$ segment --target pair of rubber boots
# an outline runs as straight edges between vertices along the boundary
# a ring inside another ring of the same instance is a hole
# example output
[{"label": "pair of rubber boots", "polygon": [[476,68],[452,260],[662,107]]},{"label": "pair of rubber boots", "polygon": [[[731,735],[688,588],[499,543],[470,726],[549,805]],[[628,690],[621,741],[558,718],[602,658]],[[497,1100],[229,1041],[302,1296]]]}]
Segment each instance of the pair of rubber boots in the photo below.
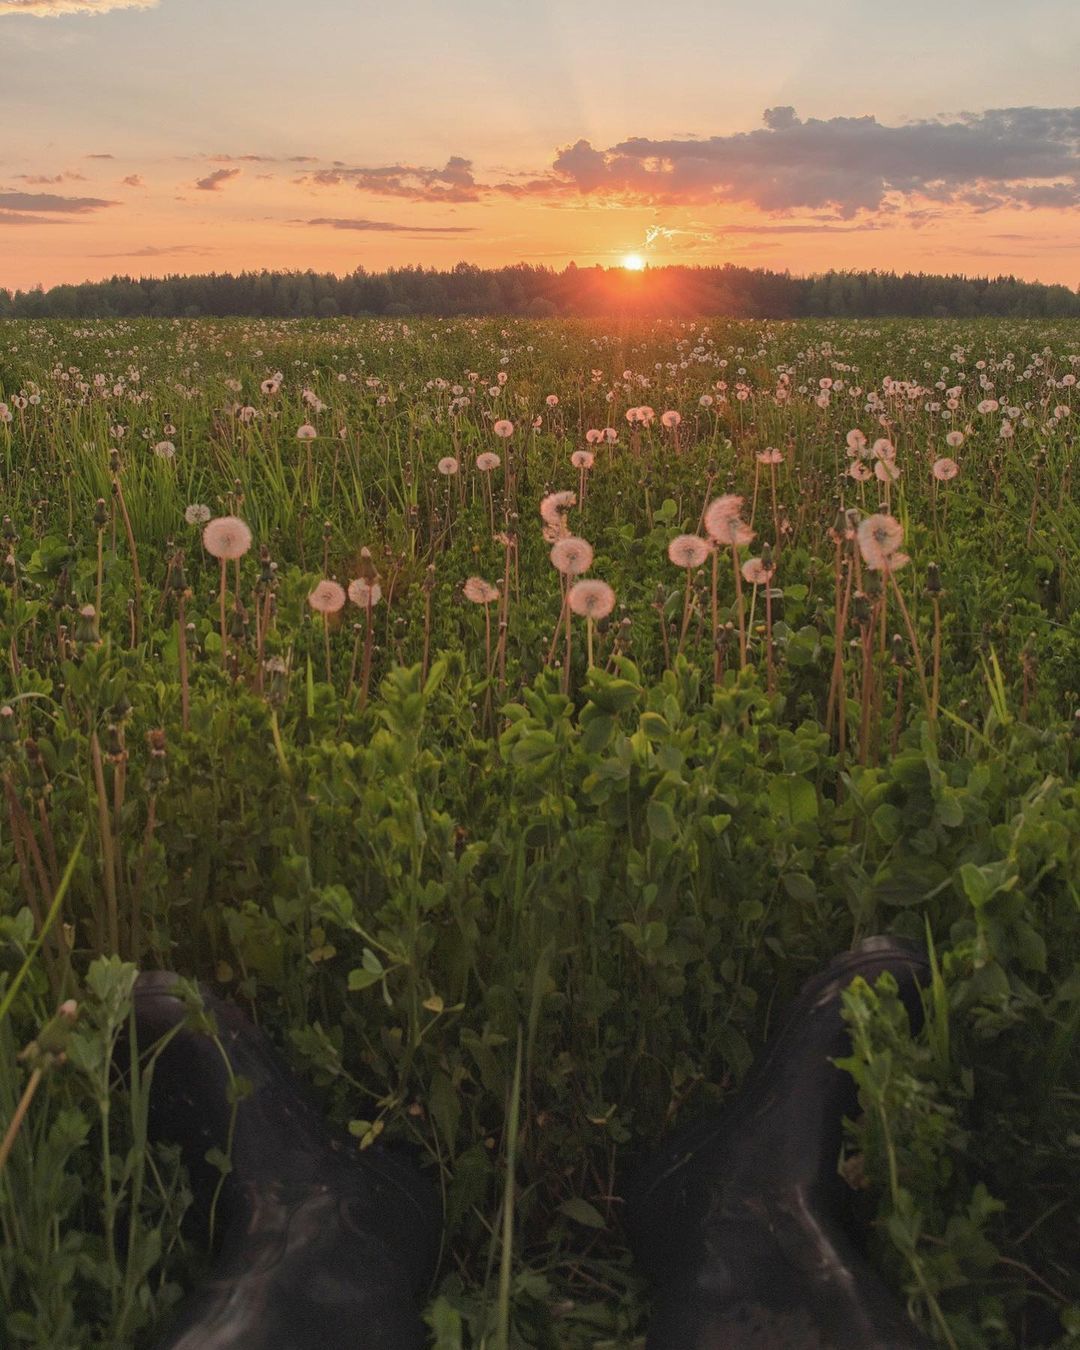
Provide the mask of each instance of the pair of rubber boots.
[{"label": "pair of rubber boots", "polygon": [[[418,1306],[435,1273],[441,1241],[441,1212],[435,1189],[410,1160],[378,1144],[361,1152],[352,1138],[329,1127],[266,1039],[234,1006],[204,991],[204,1005],[217,1024],[218,1040],[185,1024],[188,1009],[174,991],[176,976],[161,972],[140,975],[134,993],[135,1022],[140,1055],[173,1033],[156,1056],[151,1087],[150,1135],[180,1145],[203,1219],[213,1210],[221,1239],[212,1277],[183,1304],[159,1350],[410,1350],[426,1343]],[[851,1050],[840,995],[857,975],[873,982],[885,970],[894,975],[914,1023],[922,1016],[919,989],[926,963],[912,948],[893,939],[873,938],[835,960],[805,986],[733,1106],[675,1133],[630,1186],[624,1217],[634,1253],[659,1289],[646,1345],[652,1350],[911,1350],[925,1344],[848,1235],[843,1220],[845,1186],[837,1172],[843,1117],[857,1110],[853,1081],[830,1062]],[[211,1150],[228,1152],[232,1167],[225,1175],[206,1159]],[[235,1078],[246,1079],[251,1091],[233,1108]]]}]

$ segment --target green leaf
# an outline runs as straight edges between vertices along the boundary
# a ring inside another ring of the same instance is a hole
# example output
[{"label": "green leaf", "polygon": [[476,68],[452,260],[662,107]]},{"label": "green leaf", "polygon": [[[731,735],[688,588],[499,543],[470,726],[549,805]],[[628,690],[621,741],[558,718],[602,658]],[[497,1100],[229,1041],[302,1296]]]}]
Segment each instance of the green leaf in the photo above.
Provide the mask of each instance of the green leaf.
[{"label": "green leaf", "polygon": [[589,1228],[599,1230],[607,1227],[604,1218],[593,1205],[581,1198],[576,1197],[559,1204],[558,1211],[577,1223]]},{"label": "green leaf", "polygon": [[937,802],[934,815],[937,821],[946,828],[953,829],[962,825],[964,817],[962,802],[955,792],[949,789],[944,789]]},{"label": "green leaf", "polygon": [[605,748],[610,740],[616,726],[616,719],[609,714],[600,713],[589,720],[584,728],[581,739],[581,747],[588,754],[595,754]]},{"label": "green leaf", "polygon": [[447,1074],[437,1071],[432,1076],[428,1099],[429,1109],[446,1145],[453,1153],[461,1116],[461,1104],[459,1096]]},{"label": "green leaf", "polygon": [[783,775],[775,778],[769,784],[768,794],[771,808],[774,814],[796,825],[816,820],[818,815],[818,800],[814,785],[806,779],[798,776]]},{"label": "green leaf", "polygon": [[646,815],[648,828],[653,838],[666,841],[671,839],[677,834],[677,822],[671,806],[665,801],[659,801],[653,798],[648,805]]},{"label": "green leaf", "polygon": [[798,903],[811,904],[817,899],[817,889],[813,880],[807,875],[800,873],[787,873],[781,878],[784,888],[789,896]]},{"label": "green leaf", "polygon": [[871,822],[875,831],[884,842],[891,845],[895,843],[902,836],[904,823],[901,811],[895,806],[889,803],[883,803],[874,810],[871,816]]}]

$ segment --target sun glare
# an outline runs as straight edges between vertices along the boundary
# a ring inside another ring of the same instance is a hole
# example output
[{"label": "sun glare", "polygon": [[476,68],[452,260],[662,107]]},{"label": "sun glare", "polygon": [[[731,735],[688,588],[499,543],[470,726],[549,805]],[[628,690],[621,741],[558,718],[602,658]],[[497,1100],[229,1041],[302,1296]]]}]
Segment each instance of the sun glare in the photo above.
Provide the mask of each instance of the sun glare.
[{"label": "sun glare", "polygon": [[639,271],[644,269],[645,265],[645,260],[640,254],[632,253],[624,256],[621,264],[624,269],[632,271]]}]

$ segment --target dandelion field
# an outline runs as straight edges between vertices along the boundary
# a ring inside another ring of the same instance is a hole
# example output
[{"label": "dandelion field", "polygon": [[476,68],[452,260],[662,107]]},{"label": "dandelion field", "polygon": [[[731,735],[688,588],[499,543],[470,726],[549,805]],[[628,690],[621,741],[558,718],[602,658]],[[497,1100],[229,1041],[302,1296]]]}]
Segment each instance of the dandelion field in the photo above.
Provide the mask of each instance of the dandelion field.
[{"label": "dandelion field", "polygon": [[250,1010],[361,1148],[381,1137],[410,1145],[440,1183],[446,1211],[446,1250],[427,1314],[437,1348],[640,1346],[649,1300],[619,1234],[620,1188],[630,1166],[672,1126],[732,1094],[800,981],[856,938],[885,930],[931,942],[936,967],[925,1029],[915,1037],[885,988],[850,996],[862,1107],[844,1163],[878,1266],[930,1336],[951,1347],[1068,1346],[1080,1338],[1080,788],[1080,498],[1076,478],[1080,327],[1069,321],[544,322],[414,320],[9,322],[0,324],[0,1212],[0,1324],[11,1347],[142,1346],[207,1265],[175,1153],[145,1146],[146,1086],[112,1071],[136,968],[167,967],[213,983]]}]

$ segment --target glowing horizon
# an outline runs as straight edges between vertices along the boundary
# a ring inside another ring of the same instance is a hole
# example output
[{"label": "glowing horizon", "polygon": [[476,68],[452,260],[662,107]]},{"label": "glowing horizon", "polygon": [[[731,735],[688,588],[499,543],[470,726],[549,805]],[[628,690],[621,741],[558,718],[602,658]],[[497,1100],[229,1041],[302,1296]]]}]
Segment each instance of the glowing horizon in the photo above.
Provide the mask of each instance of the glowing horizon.
[{"label": "glowing horizon", "polygon": [[[969,41],[966,22],[918,0],[892,55],[906,74],[852,100],[850,75],[880,40],[878,21],[826,0],[809,16],[791,0],[777,0],[786,22],[745,6],[688,0],[676,25],[641,0],[550,0],[536,12],[508,12],[494,0],[465,0],[452,16],[407,0],[390,15],[364,3],[345,16],[334,0],[234,0],[227,10],[207,0],[0,0],[0,26],[7,58],[0,110],[11,132],[0,152],[0,287],[21,288],[136,274],[306,268],[341,273],[406,264],[499,266],[518,261],[607,266],[739,263],[807,274],[836,268],[1001,274],[1074,286],[1080,281],[1080,116],[1073,73],[1080,54],[1080,10],[1062,0],[1032,0],[1021,25],[1006,0],[990,0],[980,9],[981,60],[965,64],[954,57]],[[715,55],[736,41],[747,58],[717,92]],[[942,48],[928,54],[917,39],[921,13],[934,14]],[[148,67],[146,51],[168,54]]]}]

